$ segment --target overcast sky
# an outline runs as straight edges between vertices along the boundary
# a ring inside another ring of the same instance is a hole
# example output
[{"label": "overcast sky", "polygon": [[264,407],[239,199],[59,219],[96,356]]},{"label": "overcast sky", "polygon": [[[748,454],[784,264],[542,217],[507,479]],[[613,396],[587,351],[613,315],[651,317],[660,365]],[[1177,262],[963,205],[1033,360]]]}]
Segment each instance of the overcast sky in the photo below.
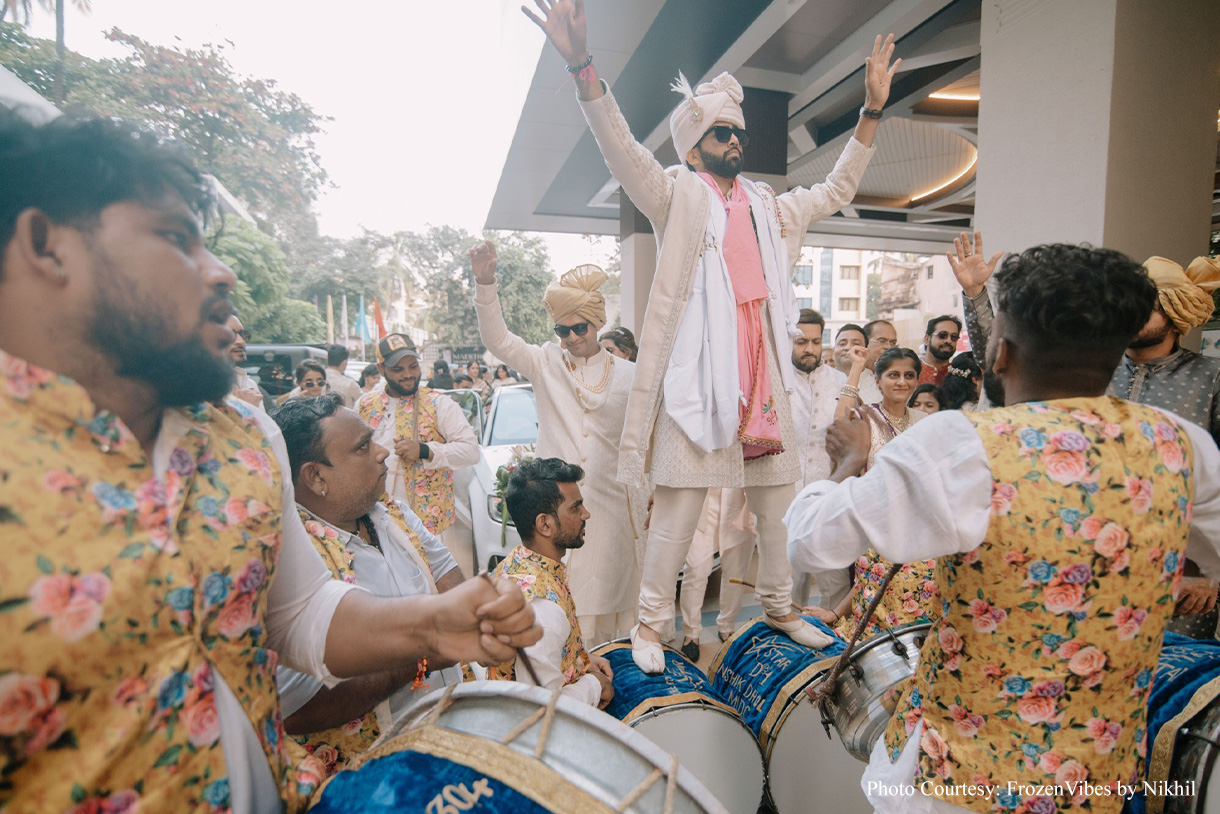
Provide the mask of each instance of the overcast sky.
[{"label": "overcast sky", "polygon": [[[341,237],[358,234],[361,226],[385,232],[451,223],[477,233],[482,229],[544,39],[520,11],[520,0],[411,0],[342,7],[333,3],[233,0],[187,3],[150,0],[96,0],[88,16],[69,7],[66,26],[67,47],[91,57],[120,56],[125,50],[103,38],[114,26],[158,45],[194,47],[207,43],[225,43],[228,58],[237,73],[276,80],[283,89],[297,94],[330,120],[316,143],[333,186],[317,204],[322,232]],[[606,238],[593,249],[577,236],[547,238],[558,272],[581,262],[600,262],[612,243]],[[32,34],[54,39],[54,18],[36,5]]]}]

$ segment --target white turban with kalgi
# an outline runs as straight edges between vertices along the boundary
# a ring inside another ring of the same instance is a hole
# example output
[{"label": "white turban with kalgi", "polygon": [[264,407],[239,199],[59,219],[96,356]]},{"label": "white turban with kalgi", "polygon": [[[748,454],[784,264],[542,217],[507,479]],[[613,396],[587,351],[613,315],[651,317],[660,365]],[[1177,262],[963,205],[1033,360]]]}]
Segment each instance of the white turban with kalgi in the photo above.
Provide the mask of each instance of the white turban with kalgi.
[{"label": "white turban with kalgi", "polygon": [[1160,307],[1179,332],[1185,334],[1207,322],[1215,307],[1211,292],[1220,287],[1220,261],[1214,258],[1198,257],[1185,269],[1175,262],[1155,255],[1143,264],[1157,288]]},{"label": "white turban with kalgi", "polygon": [[708,82],[702,83],[693,92],[687,79],[680,73],[677,81],[670,88],[686,97],[672,113],[669,119],[671,134],[679,160],[685,163],[687,154],[702,138],[716,122],[724,122],[745,130],[744,116],[741,105],[745,95],[740,84],[730,73],[724,72]]},{"label": "white turban with kalgi", "polygon": [[549,285],[544,293],[543,304],[553,321],[558,322],[575,315],[587,322],[597,331],[606,324],[605,297],[598,289],[610,278],[598,265],[586,264],[574,268],[562,275],[558,281]]}]

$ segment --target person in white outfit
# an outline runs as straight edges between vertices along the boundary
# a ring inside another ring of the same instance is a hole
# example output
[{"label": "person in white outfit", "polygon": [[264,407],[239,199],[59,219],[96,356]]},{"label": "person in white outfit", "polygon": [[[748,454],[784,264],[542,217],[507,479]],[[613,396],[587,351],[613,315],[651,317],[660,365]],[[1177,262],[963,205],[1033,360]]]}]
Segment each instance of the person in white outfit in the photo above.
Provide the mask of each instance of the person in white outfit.
[{"label": "person in white outfit", "polygon": [[574,76],[581,108],[610,170],[632,202],[651,222],[660,246],[620,448],[618,480],[642,485],[648,466],[657,489],[640,595],[640,624],[633,633],[633,659],[643,671],[656,674],[665,670],[659,630],[673,615],[673,587],[687,553],[709,487],[746,488],[749,504],[759,519],[760,551],[758,591],[766,623],[808,646],[825,646],[830,640],[791,611],[791,570],[784,552],[783,516],[800,473],[787,394],[796,384],[788,353],[797,317],[790,272],[809,224],[836,212],[851,201],[872,152],[872,140],[898,63],[890,66],[893,44],[878,37],[867,63],[865,105],[853,136],[825,183],[776,195],[769,187],[738,176],[749,137],[741,107],[744,94],[739,82],[726,73],[693,89],[681,75],[675,87],[684,97],[670,117],[671,136],[683,165],[665,170],[648,149],[637,142],[592,61],[582,0],[538,3],[544,18],[522,9],[543,30]]}]

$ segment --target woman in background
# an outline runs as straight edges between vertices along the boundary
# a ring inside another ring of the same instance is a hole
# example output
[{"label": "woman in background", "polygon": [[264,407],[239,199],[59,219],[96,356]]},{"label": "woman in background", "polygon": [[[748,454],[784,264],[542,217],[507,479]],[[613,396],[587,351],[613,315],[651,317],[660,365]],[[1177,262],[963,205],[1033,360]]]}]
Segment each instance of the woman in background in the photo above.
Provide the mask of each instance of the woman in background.
[{"label": "woman in background", "polygon": [[638,354],[638,347],[634,335],[629,329],[622,327],[617,327],[603,333],[598,340],[605,350],[615,356],[635,362]]},{"label": "woman in background", "polygon": [[971,352],[958,353],[951,361],[946,378],[942,386],[945,398],[945,409],[971,411],[976,410],[982,378],[981,368]]},{"label": "woman in background", "polygon": [[306,359],[299,364],[295,372],[296,388],[276,400],[276,404],[282,404],[292,398],[321,396],[331,391],[326,379],[326,370],[322,363],[314,359]]},{"label": "woman in background", "polygon": [[931,414],[945,409],[945,395],[940,387],[931,383],[923,383],[916,388],[908,402],[908,407],[918,410],[927,414]]}]

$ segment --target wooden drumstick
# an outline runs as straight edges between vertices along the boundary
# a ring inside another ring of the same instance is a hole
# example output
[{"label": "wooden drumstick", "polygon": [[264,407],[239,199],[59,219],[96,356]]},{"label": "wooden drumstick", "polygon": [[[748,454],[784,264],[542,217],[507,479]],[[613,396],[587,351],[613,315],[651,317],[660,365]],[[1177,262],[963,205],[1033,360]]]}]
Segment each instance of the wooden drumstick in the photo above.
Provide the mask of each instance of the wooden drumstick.
[{"label": "wooden drumstick", "polygon": [[[544,686],[540,680],[532,663],[532,661],[523,648],[517,648],[517,653],[530,677],[536,686],[542,687]],[[483,577],[494,587],[494,579],[487,571],[480,575]]]}]

